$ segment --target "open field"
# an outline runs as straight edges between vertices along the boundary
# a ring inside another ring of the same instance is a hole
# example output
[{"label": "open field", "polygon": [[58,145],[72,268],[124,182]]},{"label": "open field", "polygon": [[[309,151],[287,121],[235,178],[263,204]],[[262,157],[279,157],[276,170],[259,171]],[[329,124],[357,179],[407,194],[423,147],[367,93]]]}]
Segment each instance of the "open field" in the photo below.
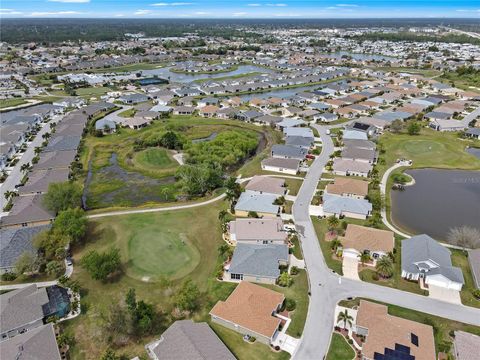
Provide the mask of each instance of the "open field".
[{"label": "open field", "polygon": [[333,333],[332,336],[330,345],[328,353],[327,352],[326,360],[352,360],[356,354],[352,348],[347,342],[343,336],[337,333]]},{"label": "open field", "polygon": [[23,99],[11,98],[13,99],[1,99],[0,102],[0,109],[17,106],[20,105],[25,104],[28,102]]}]

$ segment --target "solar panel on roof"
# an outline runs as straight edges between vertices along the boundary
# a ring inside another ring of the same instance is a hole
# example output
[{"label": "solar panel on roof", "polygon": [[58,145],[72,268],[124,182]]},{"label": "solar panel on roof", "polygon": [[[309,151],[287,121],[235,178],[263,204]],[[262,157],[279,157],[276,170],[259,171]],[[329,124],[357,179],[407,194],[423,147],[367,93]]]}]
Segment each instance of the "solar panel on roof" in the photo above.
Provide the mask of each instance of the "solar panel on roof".
[{"label": "solar panel on roof", "polygon": [[419,340],[417,335],[413,333],[411,333],[411,340],[412,344],[413,344],[418,347],[419,345]]}]

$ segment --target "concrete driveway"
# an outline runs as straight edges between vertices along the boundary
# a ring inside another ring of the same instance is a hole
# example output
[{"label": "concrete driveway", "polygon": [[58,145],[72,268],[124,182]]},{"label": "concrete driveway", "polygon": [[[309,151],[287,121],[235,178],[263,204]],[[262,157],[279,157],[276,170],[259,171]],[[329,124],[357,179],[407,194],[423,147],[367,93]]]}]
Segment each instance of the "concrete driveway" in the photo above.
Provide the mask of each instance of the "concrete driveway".
[{"label": "concrete driveway", "polygon": [[358,258],[348,257],[350,256],[345,256],[344,255],[342,264],[343,276],[350,279],[356,280],[360,280],[359,276],[358,275],[358,266],[359,262]]},{"label": "concrete driveway", "polygon": [[440,287],[433,285],[429,285],[429,297],[448,302],[456,304],[461,304],[461,300],[459,292],[453,289],[448,289]]},{"label": "concrete driveway", "polygon": [[297,347],[300,342],[300,339],[295,338],[286,334],[282,332],[280,332],[277,336],[273,344],[276,345],[280,346],[281,350],[288,352],[289,354],[293,354],[295,351]]}]

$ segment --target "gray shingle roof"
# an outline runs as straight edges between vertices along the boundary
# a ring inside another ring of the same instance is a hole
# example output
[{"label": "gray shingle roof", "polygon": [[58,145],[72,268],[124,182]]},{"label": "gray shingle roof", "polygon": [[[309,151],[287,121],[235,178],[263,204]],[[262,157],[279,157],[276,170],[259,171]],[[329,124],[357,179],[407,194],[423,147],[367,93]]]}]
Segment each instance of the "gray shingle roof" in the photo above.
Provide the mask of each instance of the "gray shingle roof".
[{"label": "gray shingle roof", "polygon": [[49,228],[49,224],[44,226],[28,227],[23,228],[5,229],[0,230],[0,269],[10,269],[15,266],[15,263],[19,256],[25,252],[29,252],[36,255],[36,250],[32,243],[34,237],[40,232]]},{"label": "gray shingle roof", "polygon": [[288,261],[288,245],[264,245],[248,244],[238,243],[235,249],[229,271],[231,273],[249,275],[259,277],[277,278],[280,274],[279,265],[279,261]]},{"label": "gray shingle roof", "polygon": [[277,214],[279,210],[279,206],[273,204],[278,195],[268,194],[261,194],[247,190],[242,193],[235,206],[235,210],[246,211],[253,211],[257,212],[266,213]]},{"label": "gray shingle roof", "polygon": [[340,214],[345,212],[349,212],[358,214],[367,215],[372,211],[372,205],[367,200],[363,199],[358,199],[354,198],[346,197],[325,193],[323,196],[323,207],[324,211],[329,213]]},{"label": "gray shingle roof", "polygon": [[60,360],[61,358],[56,340],[53,324],[52,323],[36,328],[7,340],[0,342],[0,352],[2,359],[41,360]]},{"label": "gray shingle roof", "polygon": [[272,156],[275,157],[282,157],[295,159],[302,160],[304,159],[307,153],[307,150],[296,146],[284,145],[278,144],[272,146]]},{"label": "gray shingle roof", "polygon": [[65,136],[59,135],[61,136],[55,136],[50,139],[47,146],[44,151],[46,152],[53,151],[58,151],[77,150],[82,136]]},{"label": "gray shingle roof", "polygon": [[162,335],[161,339],[152,346],[152,350],[158,359],[167,360],[236,360],[233,355],[212,330],[207,323],[195,323],[190,320],[179,320],[172,324]]},{"label": "gray shingle roof", "polygon": [[41,288],[37,289],[37,285],[33,284],[24,288],[16,290],[0,295],[0,333],[4,333],[14,329],[16,329],[30,323],[43,319],[44,315],[42,306],[48,303],[49,299],[45,288]]},{"label": "gray shingle roof", "polygon": [[[426,234],[422,234],[402,241],[401,257],[402,261],[402,271],[415,274],[421,273],[425,273],[429,275],[433,275],[440,274],[455,282],[464,283],[463,275],[460,269],[452,266],[451,259],[451,255],[450,251]],[[434,267],[430,266],[432,262],[438,265]]]}]

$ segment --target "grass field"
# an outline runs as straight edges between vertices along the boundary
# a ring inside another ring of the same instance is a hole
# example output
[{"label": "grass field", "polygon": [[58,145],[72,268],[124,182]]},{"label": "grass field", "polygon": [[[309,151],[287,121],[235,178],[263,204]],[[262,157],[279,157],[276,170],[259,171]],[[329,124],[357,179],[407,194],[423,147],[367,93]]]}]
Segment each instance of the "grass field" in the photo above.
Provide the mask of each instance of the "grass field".
[{"label": "grass field", "polygon": [[332,336],[330,346],[325,360],[352,360],[356,354],[352,348],[347,342],[343,336],[337,333],[333,333]]},{"label": "grass field", "polygon": [[[79,88],[75,89],[77,96],[89,98],[92,97],[99,97],[106,94],[107,93],[113,91],[112,88],[106,87],[88,87],[84,88]],[[55,96],[70,96],[63,90],[51,90],[50,93]]]},{"label": "grass field", "polygon": [[135,108],[131,108],[129,109],[119,113],[118,116],[126,118],[130,118],[134,116],[137,110]]},{"label": "grass field", "polygon": [[[196,283],[202,293],[199,310],[193,317],[204,322],[208,317],[208,312],[219,299],[225,299],[236,285],[216,281],[213,276],[219,258],[217,248],[222,243],[220,226],[217,218],[219,211],[228,205],[223,202],[219,202],[200,209],[191,209],[172,212],[161,212],[102,218],[90,223],[86,245],[72,250],[75,264],[73,279],[79,281],[82,287],[82,302],[87,309],[77,318],[64,324],[75,334],[76,342],[72,354],[72,359],[98,359],[107,346],[105,333],[102,337],[102,325],[101,316],[109,306],[123,300],[128,289],[132,287],[136,289],[137,297],[154,304],[157,309],[163,313],[162,328],[168,327],[173,320],[169,315],[173,308],[173,295],[184,279],[190,279]],[[115,281],[104,283],[93,280],[79,264],[80,258],[90,250],[104,251],[114,245],[120,249],[124,274]],[[118,349],[118,353],[126,353],[131,357],[144,354],[143,346],[154,337],[141,338],[141,343],[130,343],[126,346]]]},{"label": "grass field", "polygon": [[170,168],[179,164],[172,157],[166,149],[162,148],[148,148],[135,154],[134,158],[134,162],[140,167],[155,169],[159,168],[162,169]]},{"label": "grass field", "polygon": [[462,271],[464,277],[465,283],[460,294],[462,302],[465,305],[480,308],[480,300],[476,299],[473,295],[472,290],[473,292],[476,288],[467,255],[463,251],[451,249],[452,257],[452,265],[455,266],[460,267]]},{"label": "grass field", "polygon": [[23,99],[18,99],[14,98],[12,99],[1,99],[0,102],[0,109],[17,106],[20,105],[28,103]]}]

